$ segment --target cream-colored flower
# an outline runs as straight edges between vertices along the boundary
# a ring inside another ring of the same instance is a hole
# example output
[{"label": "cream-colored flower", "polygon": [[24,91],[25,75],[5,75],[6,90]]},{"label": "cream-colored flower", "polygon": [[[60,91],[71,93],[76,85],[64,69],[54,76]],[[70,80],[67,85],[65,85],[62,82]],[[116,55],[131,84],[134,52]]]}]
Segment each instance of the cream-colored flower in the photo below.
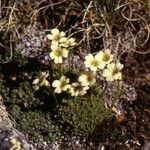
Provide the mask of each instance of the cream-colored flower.
[{"label": "cream-colored flower", "polygon": [[[103,63],[105,67],[105,64],[109,64],[113,59],[113,55],[111,54],[111,50],[107,49],[105,51],[101,51],[98,53],[97,53],[95,57],[101,61],[102,63],[102,65]],[[102,68],[103,70],[103,67]]]},{"label": "cream-colored flower", "polygon": [[51,50],[52,50],[49,55],[50,55],[50,58],[53,59],[56,64],[61,63],[63,62],[63,58],[67,58],[69,53],[65,48],[62,48],[57,45],[51,45]]},{"label": "cream-colored flower", "polygon": [[95,76],[95,72],[86,72],[88,73],[82,74],[80,75],[78,79],[79,83],[80,82],[82,86],[92,86],[96,81]]},{"label": "cream-colored flower", "polygon": [[48,80],[46,78],[50,75],[48,73],[44,72],[42,72],[39,78],[35,79],[32,83],[34,85],[34,89],[37,90],[39,90],[39,87],[43,86],[50,87],[50,84]]},{"label": "cream-colored flower", "polygon": [[60,42],[61,44],[59,45],[66,48],[70,48],[75,46],[76,44],[75,39],[73,38],[67,38],[65,37],[61,39]]},{"label": "cream-colored flower", "polygon": [[98,68],[100,68],[101,62],[99,59],[91,54],[88,54],[85,58],[85,62],[84,63],[87,68],[90,68],[90,70],[95,71],[97,71]]},{"label": "cream-colored flower", "polygon": [[119,63],[113,64],[115,63],[111,63],[107,65],[107,69],[105,69],[103,73],[103,77],[107,77],[106,78],[107,81],[122,80],[122,73],[120,71],[122,70],[123,66],[123,64],[122,64],[118,62]]},{"label": "cream-colored flower", "polygon": [[52,40],[52,44],[54,44],[58,45],[58,44],[63,37],[64,39],[65,33],[63,31],[61,32],[56,28],[55,28],[51,30],[51,34],[48,34],[47,37],[49,40]]},{"label": "cream-colored flower", "polygon": [[58,80],[54,80],[52,84],[53,88],[54,86],[55,88],[54,92],[57,93],[61,93],[62,91],[66,91],[70,88],[70,84],[67,83],[69,83],[69,79],[64,76],[63,76]]},{"label": "cream-colored flower", "polygon": [[11,146],[10,150],[21,150],[21,142],[16,140],[17,139],[11,139],[10,142],[12,146]]},{"label": "cream-colored flower", "polygon": [[71,88],[70,88],[69,92],[71,95],[72,96],[82,96],[86,94],[88,89],[90,88],[87,86],[82,86],[81,83],[76,82],[71,84]]}]

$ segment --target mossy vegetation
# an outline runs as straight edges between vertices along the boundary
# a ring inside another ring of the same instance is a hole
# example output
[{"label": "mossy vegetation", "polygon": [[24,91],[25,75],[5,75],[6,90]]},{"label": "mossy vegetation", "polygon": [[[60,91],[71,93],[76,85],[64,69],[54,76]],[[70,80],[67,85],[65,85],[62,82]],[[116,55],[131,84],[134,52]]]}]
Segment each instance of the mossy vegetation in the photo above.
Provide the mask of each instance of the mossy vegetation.
[{"label": "mossy vegetation", "polygon": [[63,103],[65,104],[61,106],[58,111],[62,118],[65,123],[70,123],[72,126],[74,133],[81,136],[88,137],[88,135],[92,133],[96,126],[96,125],[100,123],[105,119],[111,116],[112,114],[110,110],[105,108],[104,102],[102,99],[101,95],[98,94],[98,91],[96,91],[96,88],[86,95],[87,96],[76,98],[73,99],[73,98],[66,102]]},{"label": "mossy vegetation", "polygon": [[[64,134],[67,132],[68,134],[79,135],[86,137],[94,130],[95,126],[111,115],[111,111],[105,108],[103,100],[101,98],[101,93],[100,89],[95,88],[86,95],[82,97],[70,98],[65,94],[55,95],[56,97],[51,93],[44,87],[40,87],[39,91],[34,91],[32,83],[33,79],[40,74],[41,70],[49,71],[49,67],[42,66],[36,61],[32,59],[24,58],[18,54],[14,53],[11,61],[6,64],[2,64],[0,69],[1,73],[0,78],[0,84],[1,94],[7,107],[10,114],[15,121],[16,127],[21,131],[25,133],[29,139],[36,141],[41,140],[53,141],[62,139]],[[70,68],[68,73],[66,68],[65,72],[66,75],[71,76]],[[7,56],[7,51],[2,55],[6,54]]]}]

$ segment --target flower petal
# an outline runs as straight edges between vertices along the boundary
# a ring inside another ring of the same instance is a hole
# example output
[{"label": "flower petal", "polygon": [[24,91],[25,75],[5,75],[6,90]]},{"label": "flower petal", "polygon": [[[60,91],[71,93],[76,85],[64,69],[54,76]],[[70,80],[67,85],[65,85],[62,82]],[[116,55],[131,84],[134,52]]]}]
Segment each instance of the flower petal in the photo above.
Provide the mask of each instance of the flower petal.
[{"label": "flower petal", "polygon": [[52,84],[52,87],[60,87],[61,83],[59,80],[54,80]]},{"label": "flower petal", "polygon": [[39,79],[34,79],[36,80],[33,80],[32,84],[37,84],[39,81]]},{"label": "flower petal", "polygon": [[61,31],[63,32],[60,32],[60,37],[62,37],[66,35],[65,32]]},{"label": "flower petal", "polygon": [[53,36],[57,36],[59,34],[59,30],[56,28],[54,29],[52,29],[51,32]]},{"label": "flower petal", "polygon": [[49,40],[53,40],[53,36],[50,34],[48,34],[47,37]]},{"label": "flower petal", "polygon": [[69,53],[66,49],[62,49],[62,55],[65,59],[66,58],[68,57],[68,53]]}]

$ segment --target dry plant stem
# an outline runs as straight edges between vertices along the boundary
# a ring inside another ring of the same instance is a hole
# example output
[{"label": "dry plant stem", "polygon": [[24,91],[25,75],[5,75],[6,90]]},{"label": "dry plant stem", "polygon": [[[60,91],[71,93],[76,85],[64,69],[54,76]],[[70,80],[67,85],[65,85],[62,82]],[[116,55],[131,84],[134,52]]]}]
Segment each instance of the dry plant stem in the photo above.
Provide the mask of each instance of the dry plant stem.
[{"label": "dry plant stem", "polygon": [[[132,18],[133,14],[132,16],[133,12],[132,14],[132,9],[130,5],[128,5],[130,12],[129,18],[127,18],[124,14],[124,12],[127,7],[124,8],[121,12],[121,13],[123,17],[123,18],[127,20],[127,22],[129,22],[133,29],[136,30],[133,24],[132,25],[132,21],[142,20],[145,24],[145,28],[147,31],[147,36],[145,41],[141,44],[139,45],[143,46],[148,42],[150,34],[150,29],[149,25],[146,20],[142,17],[138,15],[138,18],[136,19]],[[132,50],[134,52],[141,54],[148,54],[150,51],[150,50],[149,48],[146,52],[142,52],[135,50],[136,46],[136,40],[132,32],[130,31],[131,36],[132,36],[134,47],[135,48],[126,48],[128,47],[124,45],[124,44],[120,42],[120,46],[121,44],[124,48]]]},{"label": "dry plant stem", "polygon": [[[48,89],[51,94],[52,92],[52,95],[54,99],[56,104],[58,104],[58,100],[57,99],[56,94],[55,94],[53,89],[49,87]],[[53,78],[54,72],[53,71],[51,63],[50,64],[50,76],[52,80]]]},{"label": "dry plant stem", "polygon": [[117,60],[120,60],[119,49],[120,37],[121,36],[118,36],[118,40],[115,48],[116,55],[115,56]]},{"label": "dry plant stem", "polygon": [[108,81],[104,80],[105,83],[104,84],[102,92],[98,94],[102,95],[102,97],[103,97],[107,89],[107,82]]},{"label": "dry plant stem", "polygon": [[[57,27],[61,27],[64,23],[65,24],[66,17],[69,13],[70,8],[73,4],[73,2],[71,2],[68,7],[69,8],[66,8],[65,12],[62,16],[60,22],[59,22]],[[53,9],[52,8],[52,10],[53,10]]]},{"label": "dry plant stem", "polygon": [[141,46],[145,45],[148,41],[150,37],[150,26],[143,17],[139,16],[140,19],[144,21],[142,22],[146,22],[145,23],[146,28],[144,29],[148,29],[147,30],[148,34],[147,32],[147,37],[145,41],[141,44]]},{"label": "dry plant stem", "polygon": [[5,110],[0,106],[0,109],[7,114],[12,121],[14,127],[16,127],[16,122],[14,118],[13,120],[13,117]]},{"label": "dry plant stem", "polygon": [[115,11],[119,10],[121,8],[130,4],[130,2],[128,3],[124,3],[126,4],[119,5],[119,4],[118,2],[118,7],[115,8]]},{"label": "dry plant stem", "polygon": [[12,8],[10,13],[9,18],[7,29],[5,34],[5,38],[10,28],[10,25],[14,22],[12,21],[13,17],[13,14],[16,4],[15,2]]},{"label": "dry plant stem", "polygon": [[9,62],[12,58],[13,54],[12,45],[12,38],[10,34],[10,50],[9,48],[10,53],[10,57],[8,58],[9,59],[4,62],[0,62],[0,63],[4,64]]},{"label": "dry plant stem", "polygon": [[118,98],[121,96],[121,91],[122,93],[121,87],[121,83],[118,79],[117,84],[117,94],[116,94]]},{"label": "dry plant stem", "polygon": [[[150,53],[150,49],[149,49],[145,52],[141,52],[134,49],[128,47],[122,43],[120,42],[119,44],[123,46],[126,50],[130,50],[137,53],[145,55],[146,54]],[[121,53],[121,55],[122,55],[122,54]]]},{"label": "dry plant stem", "polygon": [[139,18],[135,19],[132,18],[133,14],[132,16],[132,8],[129,6],[130,11],[129,18],[126,17],[123,12],[125,11],[126,7],[121,11],[121,13],[123,17],[124,18],[128,21],[130,22],[131,21],[135,21],[139,20]]},{"label": "dry plant stem", "polygon": [[57,106],[59,103],[57,97],[54,91],[55,90],[49,90],[51,94],[52,93],[54,99]]},{"label": "dry plant stem", "polygon": [[67,59],[69,67],[69,73],[71,73],[71,64],[72,66],[71,61],[71,53],[68,57],[68,61]]},{"label": "dry plant stem", "polygon": [[93,7],[92,5],[93,1],[90,1],[90,2],[86,9],[85,10],[84,17],[83,15],[82,23],[86,22],[85,21],[86,16],[89,11],[89,9]]},{"label": "dry plant stem", "polygon": [[103,36],[104,36],[105,31],[106,33],[106,28],[104,28],[104,29],[101,34],[98,30],[97,27],[94,27],[95,31],[100,35],[97,37],[91,37],[94,39],[99,39]]},{"label": "dry plant stem", "polygon": [[116,91],[115,96],[112,102],[112,108],[115,104],[115,103],[120,97],[122,93],[121,86],[121,84],[119,80],[117,80]]},{"label": "dry plant stem", "polygon": [[[109,25],[105,17],[105,16],[101,10],[101,16],[106,26],[106,31],[103,38],[104,48],[106,49],[108,46],[109,44],[110,49],[112,49],[112,31],[111,33],[112,29],[111,31],[111,26],[109,26]],[[105,42],[108,41],[107,43]],[[107,44],[108,42],[108,45]]]},{"label": "dry plant stem", "polygon": [[2,4],[1,0],[0,1],[0,21],[1,19],[1,14],[2,10],[1,12]]},{"label": "dry plant stem", "polygon": [[86,37],[87,41],[86,39],[87,46],[87,50],[89,53],[91,49],[90,44],[90,40],[89,42],[90,38],[89,38],[90,26],[86,31]]},{"label": "dry plant stem", "polygon": [[63,69],[63,65],[61,64],[59,64],[58,68],[60,68],[60,72],[62,77],[64,74],[63,70],[64,71]]},{"label": "dry plant stem", "polygon": [[12,10],[13,8],[13,11],[20,11],[16,8],[12,7],[8,7],[4,6],[6,7],[0,7],[3,9],[8,9]]},{"label": "dry plant stem", "polygon": [[[82,23],[77,23],[69,29],[67,29],[69,30],[65,32],[68,32],[70,35],[67,37],[69,38],[81,32],[85,33],[83,32],[86,30],[84,28],[80,28],[77,26],[84,24]],[[83,37],[79,42],[78,40],[78,45],[77,43],[76,47],[80,45],[85,39],[85,37]],[[75,29],[78,31],[72,32],[74,33],[70,34],[71,32],[74,28]]]},{"label": "dry plant stem", "polygon": [[34,13],[33,11],[33,15],[31,16],[31,20],[35,20],[33,19],[36,14],[40,11],[46,8],[51,7],[62,4],[63,3],[67,1],[65,0],[60,2],[59,2],[48,5],[42,7],[37,10],[36,9]]},{"label": "dry plant stem", "polygon": [[4,48],[8,48],[6,46],[1,43],[0,42],[0,46]]}]

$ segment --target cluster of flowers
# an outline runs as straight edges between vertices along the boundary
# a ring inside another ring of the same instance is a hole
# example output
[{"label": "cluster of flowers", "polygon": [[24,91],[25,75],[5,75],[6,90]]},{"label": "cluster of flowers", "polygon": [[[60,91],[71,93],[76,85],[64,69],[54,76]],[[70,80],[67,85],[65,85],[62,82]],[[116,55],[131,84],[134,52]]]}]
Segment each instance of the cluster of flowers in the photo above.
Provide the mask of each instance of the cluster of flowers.
[{"label": "cluster of flowers", "polygon": [[106,82],[107,81],[122,80],[122,75],[121,71],[123,67],[123,64],[119,63],[121,62],[114,63],[113,60],[113,55],[111,54],[111,50],[107,49],[106,50],[98,52],[95,56],[91,54],[88,54],[85,58],[85,62],[84,62],[86,67],[90,69],[90,70],[95,72],[100,69],[103,71],[102,76],[106,78]]},{"label": "cluster of flowers", "polygon": [[64,36],[66,35],[63,31],[61,32],[56,28],[51,30],[51,34],[48,34],[47,37],[50,41],[51,39],[51,45],[50,49],[51,47],[50,57],[53,61],[54,59],[54,63],[58,64],[63,62],[63,58],[67,58],[69,54],[70,49],[76,45],[75,39],[73,38],[68,38]]},{"label": "cluster of flowers", "polygon": [[[96,81],[96,73],[100,68],[102,71],[102,76],[106,78],[106,81],[122,80],[122,75],[121,71],[123,67],[123,65],[118,62],[116,63],[113,62],[113,55],[111,54],[111,50],[107,49],[99,52],[95,55],[89,54],[85,57],[85,61],[84,62],[85,66],[88,70],[87,72],[83,73],[78,77],[78,81],[74,82],[75,83],[70,83],[70,79],[65,76],[61,76],[59,80],[54,80],[52,83],[52,87],[56,88],[55,89],[54,92],[56,93],[60,93],[64,91],[70,92],[71,96],[81,96],[87,93],[87,91]],[[61,32],[57,29],[52,29],[50,34],[47,35],[47,39],[51,40],[51,49],[50,56],[53,61],[54,59],[54,63],[59,64],[57,63],[62,63],[64,58],[67,58],[69,54],[69,50],[75,46],[76,44],[75,40],[73,38],[69,38],[65,37],[65,33]],[[37,91],[41,85],[42,86],[50,87],[50,85],[47,79],[47,77],[50,75],[46,73],[42,73],[41,78],[37,79],[36,78],[33,82],[34,86],[35,85]]]}]

